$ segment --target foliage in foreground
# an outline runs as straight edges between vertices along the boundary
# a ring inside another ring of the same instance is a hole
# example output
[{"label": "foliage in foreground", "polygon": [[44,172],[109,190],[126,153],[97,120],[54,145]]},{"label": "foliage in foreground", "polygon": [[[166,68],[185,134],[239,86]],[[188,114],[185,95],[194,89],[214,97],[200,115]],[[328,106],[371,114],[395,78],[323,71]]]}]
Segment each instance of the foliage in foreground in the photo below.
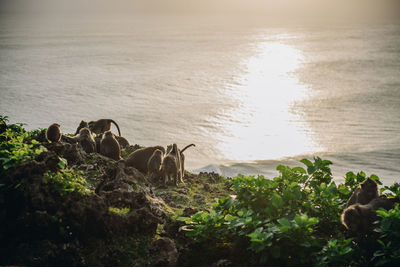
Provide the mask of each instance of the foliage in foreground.
[{"label": "foliage in foreground", "polygon": [[[225,183],[221,183],[217,189],[214,179],[207,179],[207,188],[195,177],[196,182],[187,189],[176,189],[172,195],[162,191],[155,192],[171,204],[179,204],[179,209],[185,210],[185,207],[202,206],[211,212],[201,211],[192,216],[178,218],[186,224],[180,229],[185,231],[187,236],[196,242],[203,242],[209,250],[214,248],[217,257],[223,257],[221,251],[232,251],[236,258],[250,265],[303,265],[307,264],[321,266],[390,266],[400,264],[400,211],[398,207],[389,211],[381,210],[376,213],[383,219],[375,231],[366,235],[350,238],[339,218],[346,202],[359,183],[367,178],[365,173],[347,173],[345,183],[336,185],[332,179],[329,161],[317,158],[312,162],[304,158],[301,162],[307,167],[296,167],[278,166],[279,176],[269,180],[261,176],[256,177],[239,175],[231,180],[231,188],[236,194],[232,196],[218,198],[209,210],[209,198],[215,197],[217,191],[217,197],[230,194],[230,190],[225,191]],[[41,130],[29,132],[24,130],[21,123],[6,125],[7,117],[0,116],[0,203],[3,203],[3,194],[8,192],[3,179],[9,171],[23,162],[32,160],[47,149],[34,139]],[[98,263],[97,258],[118,259],[117,265],[123,265],[120,260],[130,262],[138,257],[144,259],[148,256],[145,248],[153,236],[146,236],[141,240],[128,236],[123,238],[116,244],[96,239],[95,248],[88,251],[87,264],[92,265]],[[88,174],[67,168],[67,162],[61,157],[56,172],[46,172],[40,182],[61,196],[74,192],[82,194],[92,193],[86,179]],[[400,183],[381,188],[386,195],[393,197],[400,197]],[[108,206],[108,212],[124,218],[130,211],[128,207],[120,207]],[[187,255],[196,255],[197,251],[185,251]],[[376,174],[369,177],[380,184]],[[6,213],[2,209],[0,216],[4,218]],[[23,191],[24,187],[18,187],[18,191]],[[69,257],[61,252],[60,256]],[[198,258],[190,261],[196,263]],[[175,237],[175,233],[168,233]]]},{"label": "foliage in foreground", "polygon": [[[9,121],[7,117],[0,116],[0,123],[4,128],[0,135],[0,174],[5,174],[10,168],[17,167],[20,163],[34,159],[43,152],[48,150],[36,140],[34,139],[42,130],[27,131],[23,128],[23,124],[13,124],[5,125]],[[92,191],[88,189],[88,184],[82,172],[67,168],[67,160],[60,158],[58,165],[60,170],[56,172],[51,172],[49,171],[44,174],[43,183],[51,185],[52,189],[61,195],[64,195],[71,192],[77,192],[83,194],[91,193]]]},{"label": "foliage in foreground", "polygon": [[[347,200],[360,182],[367,178],[364,172],[356,174],[350,172],[346,174],[345,184],[336,185],[332,178],[329,161],[315,158],[313,163],[305,158],[301,162],[306,165],[306,169],[299,167],[292,168],[281,165],[277,167],[280,175],[270,180],[260,176],[256,177],[239,175],[231,180],[236,196],[218,198],[211,212],[199,212],[190,217],[182,217],[178,219],[187,224],[180,229],[186,231],[187,236],[198,242],[207,242],[216,246],[233,246],[249,252],[256,261],[252,264],[272,263],[286,265],[305,265],[303,264],[341,266],[371,264],[387,264],[398,260],[400,253],[399,239],[400,229],[399,225],[400,215],[398,208],[390,211],[378,211],[379,215],[383,218],[381,226],[373,233],[366,236],[354,238],[348,238],[345,230],[340,221],[340,215]],[[392,186],[383,188],[390,191],[392,195],[399,195],[398,187]],[[380,183],[376,174],[370,177]]]},{"label": "foliage in foreground", "polygon": [[[18,166],[20,162],[34,159],[38,155],[47,150],[46,148],[42,146],[39,142],[33,139],[32,138],[40,132],[38,130],[30,132],[26,131],[22,126],[24,124],[10,124],[5,127],[4,131],[0,132],[0,174],[4,174],[10,168]],[[8,119],[7,117],[0,116],[0,125],[5,126]]]},{"label": "foliage in foreground", "polygon": [[94,192],[88,188],[88,184],[86,180],[82,177],[82,172],[71,169],[64,169],[64,168],[59,171],[54,173],[49,171],[44,174],[43,183],[46,184],[52,184],[53,191],[57,192],[62,196],[68,193],[75,192],[82,194],[88,194]]}]

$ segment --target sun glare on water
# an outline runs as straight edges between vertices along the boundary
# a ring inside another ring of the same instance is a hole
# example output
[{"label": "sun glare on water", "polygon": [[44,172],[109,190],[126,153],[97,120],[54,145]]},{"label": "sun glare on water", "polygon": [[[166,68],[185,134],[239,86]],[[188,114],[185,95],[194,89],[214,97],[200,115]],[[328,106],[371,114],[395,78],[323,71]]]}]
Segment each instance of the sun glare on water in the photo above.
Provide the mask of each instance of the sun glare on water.
[{"label": "sun glare on water", "polygon": [[220,123],[224,131],[218,139],[222,141],[216,146],[227,158],[237,161],[244,161],[276,159],[321,151],[320,147],[312,140],[312,133],[304,120],[301,116],[301,112],[295,110],[294,106],[296,102],[306,101],[309,97],[309,88],[300,82],[296,76],[296,72],[304,61],[301,51],[290,45],[277,41],[264,41],[256,45],[256,54],[242,63],[246,73],[237,79],[236,84],[227,89],[227,95],[232,98],[238,103],[236,108],[224,112],[221,116]]}]

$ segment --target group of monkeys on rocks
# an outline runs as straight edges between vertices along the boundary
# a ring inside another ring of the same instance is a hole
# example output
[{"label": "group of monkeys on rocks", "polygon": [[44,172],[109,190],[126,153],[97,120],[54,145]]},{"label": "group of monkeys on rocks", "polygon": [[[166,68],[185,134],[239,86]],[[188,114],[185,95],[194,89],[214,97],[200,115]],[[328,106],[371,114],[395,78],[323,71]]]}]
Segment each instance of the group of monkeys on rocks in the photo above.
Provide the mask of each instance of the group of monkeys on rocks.
[{"label": "group of monkeys on rocks", "polygon": [[400,199],[396,198],[389,198],[384,195],[380,195],[379,192],[377,183],[373,179],[368,178],[360,184],[358,188],[354,192],[348,202],[341,216],[341,220],[344,226],[354,234],[361,233],[365,233],[374,228],[374,222],[380,220],[376,213],[379,208],[383,208],[387,210],[393,209],[396,203],[400,203]]},{"label": "group of monkeys on rocks", "polygon": [[[183,183],[184,173],[184,165],[185,157],[183,153],[187,148],[195,145],[191,144],[180,150],[175,143],[167,146],[167,151],[161,146],[154,146],[138,149],[133,152],[124,160],[121,156],[121,148],[129,147],[129,142],[121,134],[119,126],[114,120],[108,119],[102,119],[90,122],[82,121],[78,127],[75,136],[71,137],[63,135],[60,129],[60,125],[56,123],[49,126],[46,132],[46,137],[48,141],[55,142],[63,141],[77,144],[87,153],[91,153],[96,152],[123,163],[128,167],[133,167],[145,174],[149,174],[149,181],[155,181],[163,177],[163,186],[165,187],[168,181],[173,177],[175,186],[179,181]],[[345,209],[342,214],[341,219],[343,225],[353,233],[364,233],[373,228],[373,223],[379,219],[375,212],[380,208],[388,210],[394,208],[395,203],[400,203],[399,198],[388,198],[384,195],[380,195],[377,183],[373,180],[369,178],[362,182],[349,199]],[[115,124],[118,130],[119,136],[115,136],[111,131],[111,123]]]},{"label": "group of monkeys on rocks", "polygon": [[[118,124],[113,119],[101,119],[96,121],[81,121],[76,131],[75,136],[71,137],[62,134],[59,124],[54,123],[49,126],[46,132],[46,139],[51,142],[58,142],[62,141],[70,143],[74,143],[81,147],[87,153],[92,153],[96,152],[122,163],[127,167],[133,167],[145,174],[149,174],[149,178],[152,182],[163,177],[163,186],[165,187],[168,181],[174,179],[174,184],[178,186],[178,182],[184,183],[184,165],[185,157],[183,152],[188,148],[195,145],[191,144],[180,150],[175,143],[167,146],[167,150],[161,146],[154,146],[138,149],[133,152],[124,160],[121,156],[121,148],[129,147],[130,145],[126,138],[122,137]],[[111,131],[111,126],[112,122],[117,127],[119,136],[114,135]]]}]

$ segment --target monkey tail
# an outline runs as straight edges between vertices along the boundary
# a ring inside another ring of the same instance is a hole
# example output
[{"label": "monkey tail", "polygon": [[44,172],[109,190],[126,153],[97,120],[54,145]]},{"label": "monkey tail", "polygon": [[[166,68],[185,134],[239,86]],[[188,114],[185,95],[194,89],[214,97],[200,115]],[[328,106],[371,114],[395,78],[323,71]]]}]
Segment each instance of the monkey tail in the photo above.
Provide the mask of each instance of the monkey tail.
[{"label": "monkey tail", "polygon": [[110,120],[117,128],[119,135],[120,137],[121,135],[120,129],[118,125],[114,120],[110,119]]},{"label": "monkey tail", "polygon": [[195,146],[195,143],[194,145],[193,143],[188,145],[180,151],[181,154],[188,148],[192,146]]}]

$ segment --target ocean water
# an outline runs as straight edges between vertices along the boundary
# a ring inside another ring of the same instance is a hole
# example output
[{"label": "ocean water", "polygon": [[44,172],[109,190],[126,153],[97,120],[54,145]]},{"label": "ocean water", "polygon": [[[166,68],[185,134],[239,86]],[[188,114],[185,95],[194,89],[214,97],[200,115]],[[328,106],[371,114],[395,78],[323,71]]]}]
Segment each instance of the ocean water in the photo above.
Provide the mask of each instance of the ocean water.
[{"label": "ocean water", "polygon": [[227,176],[234,176],[238,173],[275,177],[277,165],[301,166],[300,159],[318,156],[333,161],[333,176],[340,182],[347,171],[363,171],[376,174],[387,184],[400,180],[400,25],[395,23],[371,25],[355,24],[319,25],[233,24],[204,20],[200,23],[189,20],[149,18],[93,19],[89,21],[56,18],[30,19],[2,14],[0,18],[0,114],[9,116],[11,122],[25,122],[28,129],[44,128],[57,121],[65,133],[73,133],[80,121],[111,118],[118,122],[122,133],[132,144],[149,145],[165,145],[175,142],[180,148],[191,143],[197,144],[185,152],[187,169],[194,171],[216,171]]}]

